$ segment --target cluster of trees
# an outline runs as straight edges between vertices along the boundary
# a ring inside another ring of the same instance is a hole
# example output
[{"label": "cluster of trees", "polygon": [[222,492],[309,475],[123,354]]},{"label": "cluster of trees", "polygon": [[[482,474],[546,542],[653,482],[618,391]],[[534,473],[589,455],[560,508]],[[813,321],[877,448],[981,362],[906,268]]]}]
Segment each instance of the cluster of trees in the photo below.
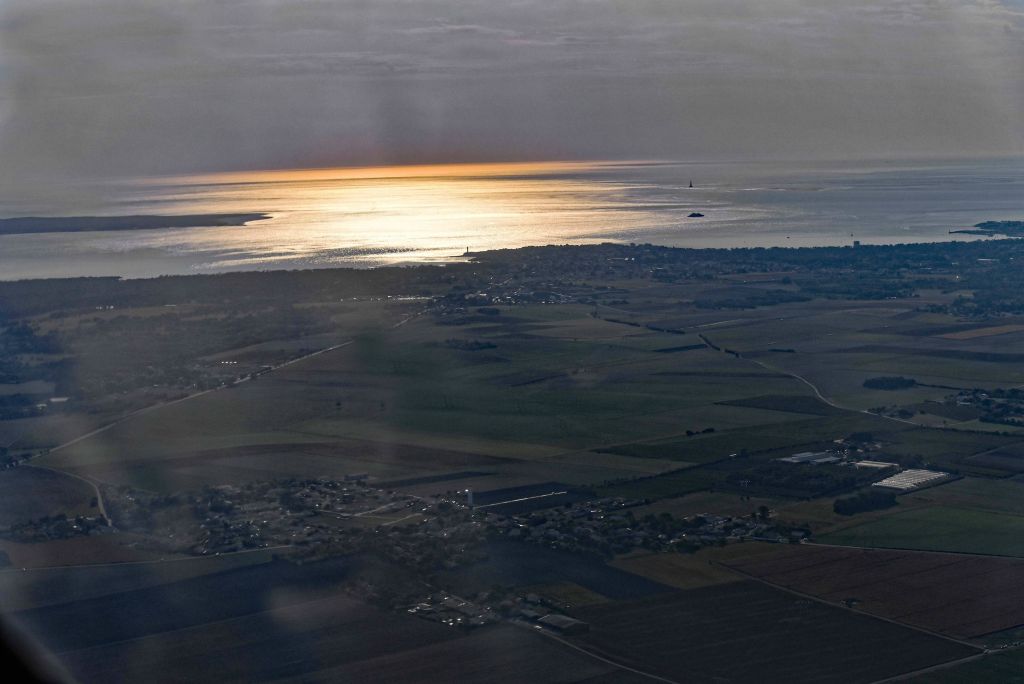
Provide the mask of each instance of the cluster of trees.
[{"label": "cluster of trees", "polygon": [[23,322],[15,321],[7,324],[0,324],[0,383],[5,384],[18,383],[41,379],[51,379],[53,375],[53,366],[45,364],[28,365],[21,360],[21,355],[42,355],[59,353],[60,347],[59,342],[54,334],[39,335],[33,327]]},{"label": "cluster of trees", "polygon": [[66,514],[60,513],[53,516],[47,516],[33,520],[14,524],[6,528],[0,530],[0,537],[22,543],[29,543],[83,536],[107,531],[106,521],[98,517],[88,517],[79,515],[70,519]]},{"label": "cluster of trees", "polygon": [[810,497],[820,496],[849,490],[864,483],[863,477],[851,469],[832,467],[825,465],[791,464],[772,461],[746,470],[730,473],[726,480],[730,487],[751,491],[783,496]]},{"label": "cluster of trees", "polygon": [[464,351],[476,351],[488,349],[493,349],[497,347],[495,343],[473,339],[474,340],[458,339],[453,338],[445,340],[445,346],[449,348]]},{"label": "cluster of trees", "polygon": [[[648,278],[659,281],[711,280],[723,274],[790,271],[789,282],[799,287],[796,293],[784,289],[786,296],[873,299],[912,297],[918,288],[939,288],[948,291],[971,291],[949,307],[937,307],[939,311],[972,316],[988,316],[1009,313],[1024,313],[1024,291],[1019,286],[1019,272],[1015,267],[1024,257],[1024,243],[1013,240],[851,247],[723,249],[683,249],[644,245],[600,245],[530,248],[480,253],[473,275],[480,281],[489,269],[496,278],[513,272],[520,276],[560,273],[564,279]],[[741,296],[735,303],[724,299],[707,299],[706,306],[759,305]]]},{"label": "cluster of trees", "polygon": [[972,407],[979,410],[983,413],[979,418],[982,422],[1012,425],[1024,425],[1024,398],[1024,390],[1013,388],[1005,389],[1000,388],[989,391],[975,390],[963,393],[958,396],[969,400]]},{"label": "cluster of trees", "polygon": [[745,309],[789,303],[807,301],[812,298],[808,295],[788,290],[775,289],[769,290],[761,290],[754,288],[750,288],[742,292],[732,292],[727,296],[698,298],[693,301],[698,308],[713,309]]},{"label": "cluster of trees", "polygon": [[0,420],[9,420],[29,417],[41,414],[44,410],[37,407],[38,401],[33,396],[19,393],[8,395],[0,395]]},{"label": "cluster of trees", "polygon": [[898,376],[881,376],[867,379],[863,383],[864,388],[891,391],[907,389],[914,387],[917,383],[915,379]]},{"label": "cluster of trees", "polygon": [[835,499],[833,506],[834,512],[840,515],[851,516],[863,512],[890,508],[897,504],[895,493],[873,489],[869,489],[852,496]]}]

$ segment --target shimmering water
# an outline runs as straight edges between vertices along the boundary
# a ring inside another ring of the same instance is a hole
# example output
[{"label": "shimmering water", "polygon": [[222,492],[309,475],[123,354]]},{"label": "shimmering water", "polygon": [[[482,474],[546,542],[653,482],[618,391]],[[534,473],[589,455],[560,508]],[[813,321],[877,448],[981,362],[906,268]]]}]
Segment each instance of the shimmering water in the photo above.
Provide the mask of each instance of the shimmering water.
[{"label": "shimmering water", "polygon": [[975,237],[950,235],[949,231],[989,219],[1024,219],[1024,160],[872,164],[655,163],[510,164],[266,172],[130,180],[98,184],[65,192],[58,188],[44,200],[0,196],[0,216],[130,214],[269,213],[272,218],[245,226],[133,231],[0,236],[0,279],[116,274],[131,277],[238,270],[376,265],[458,259],[464,252],[542,244],[576,244],[611,241],[695,247],[800,246],[940,241]]}]

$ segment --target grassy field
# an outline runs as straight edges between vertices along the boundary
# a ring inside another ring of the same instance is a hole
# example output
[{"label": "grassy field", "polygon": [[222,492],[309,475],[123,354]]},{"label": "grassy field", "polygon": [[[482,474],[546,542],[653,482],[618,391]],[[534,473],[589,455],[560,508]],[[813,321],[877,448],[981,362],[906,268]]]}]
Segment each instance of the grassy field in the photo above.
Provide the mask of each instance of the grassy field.
[{"label": "grassy field", "polygon": [[943,485],[900,497],[900,502],[913,502],[923,504],[932,504],[1024,515],[1024,481],[1017,479],[963,478]]},{"label": "grassy field", "polygon": [[[807,388],[792,379],[759,370],[744,361],[715,352],[662,353],[652,350],[673,347],[680,336],[594,320],[575,306],[502,309],[501,315],[450,322],[423,317],[395,330],[384,327],[362,332],[349,346],[297,363],[250,382],[143,414],[102,433],[44,457],[41,462],[104,481],[162,491],[280,476],[335,476],[349,472],[366,472],[383,479],[426,477],[462,470],[485,470],[514,481],[551,479],[550,472],[567,469],[576,485],[647,475],[671,466],[649,463],[656,458],[701,463],[756,445],[784,445],[828,437],[875,422],[866,416],[808,418]],[[793,411],[768,408],[762,398],[767,391],[790,397]],[[476,340],[477,349],[451,340]]]},{"label": "grassy field", "polygon": [[941,506],[934,506],[899,512],[822,536],[819,542],[848,546],[942,551],[1024,557],[1024,516],[988,511]]},{"label": "grassy field", "polygon": [[[723,460],[734,453],[813,449],[854,432],[873,432],[896,454],[914,455],[983,475],[1007,472],[1000,463],[969,460],[979,452],[1019,444],[1017,438],[916,428],[875,416],[839,410],[817,399],[808,385],[784,373],[821,374],[824,394],[854,392],[863,400],[865,371],[846,377],[844,354],[834,355],[836,349],[892,342],[900,333],[879,332],[908,313],[904,306],[812,301],[724,314],[679,305],[704,285],[646,287],[643,298],[631,302],[633,326],[592,317],[590,307],[578,305],[498,307],[497,315],[422,316],[394,329],[395,316],[365,304],[352,312],[339,310],[339,324],[351,332],[351,344],[224,390],[143,414],[97,435],[43,457],[42,463],[107,482],[163,491],[290,476],[335,476],[362,471],[384,481],[438,478],[473,470],[488,488],[557,480],[581,487],[646,477],[680,467]],[[712,488],[727,476],[713,469],[623,483],[609,493],[650,498],[670,497]],[[695,346],[698,333],[756,356],[759,362]],[[245,348],[235,354],[285,353],[289,341],[279,340]],[[910,404],[937,397],[930,391],[905,398]],[[792,347],[795,353],[772,353],[770,349]],[[660,331],[686,327],[686,335]],[[836,377],[845,385],[828,387]]]},{"label": "grassy field", "polygon": [[919,684],[1024,684],[1024,650],[1019,649],[992,654],[969,662],[921,675],[907,680]]},{"label": "grassy field", "polygon": [[[742,558],[762,552],[765,545],[755,542],[741,544],[735,544],[717,548],[705,548],[694,554],[658,554],[640,553],[619,558],[610,563],[615,567],[643,576],[663,584],[680,589],[693,589],[743,580],[741,575],[730,570],[722,564],[734,558]],[[774,548],[773,544],[767,548]]]},{"label": "grassy field", "polygon": [[608,598],[573,582],[560,582],[551,584],[531,585],[523,587],[523,592],[536,594],[554,602],[558,605],[568,608],[598,604],[608,602]]},{"label": "grassy field", "polygon": [[93,500],[95,493],[92,487],[87,483],[59,472],[30,467],[19,467],[0,471],[0,527],[15,523],[62,513],[73,516],[77,514],[96,515],[97,509]]}]

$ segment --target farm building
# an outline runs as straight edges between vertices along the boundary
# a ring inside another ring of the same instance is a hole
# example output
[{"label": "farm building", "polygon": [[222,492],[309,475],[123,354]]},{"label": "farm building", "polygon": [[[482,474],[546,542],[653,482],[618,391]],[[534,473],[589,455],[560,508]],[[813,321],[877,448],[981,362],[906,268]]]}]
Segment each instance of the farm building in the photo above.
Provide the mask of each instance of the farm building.
[{"label": "farm building", "polygon": [[538,620],[540,624],[566,635],[577,635],[589,632],[589,625],[585,622],[560,614],[550,614],[543,617]]},{"label": "farm building", "polygon": [[917,469],[909,469],[875,483],[871,486],[907,491],[918,488],[925,484],[930,484],[948,477],[948,473],[943,472]]},{"label": "farm building", "polygon": [[854,463],[854,466],[858,468],[865,468],[878,469],[895,468],[899,465],[893,463],[869,460],[862,460]]},{"label": "farm building", "polygon": [[825,451],[823,452],[800,452],[788,457],[778,458],[779,461],[796,464],[801,463],[809,463],[816,464],[833,463],[841,460],[829,452]]}]

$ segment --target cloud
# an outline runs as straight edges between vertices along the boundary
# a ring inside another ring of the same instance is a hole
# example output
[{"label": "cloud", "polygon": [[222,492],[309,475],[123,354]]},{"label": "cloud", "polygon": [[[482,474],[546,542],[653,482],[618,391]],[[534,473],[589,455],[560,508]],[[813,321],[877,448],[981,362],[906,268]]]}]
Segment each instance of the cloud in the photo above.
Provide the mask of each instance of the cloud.
[{"label": "cloud", "polygon": [[152,0],[6,0],[0,11],[0,181],[10,183],[25,179],[285,166],[299,164],[625,156],[726,157],[868,156],[890,154],[962,155],[1021,152],[1024,141],[1018,119],[1024,107],[1024,3],[1019,0],[535,0],[185,0],[169,3]]}]

